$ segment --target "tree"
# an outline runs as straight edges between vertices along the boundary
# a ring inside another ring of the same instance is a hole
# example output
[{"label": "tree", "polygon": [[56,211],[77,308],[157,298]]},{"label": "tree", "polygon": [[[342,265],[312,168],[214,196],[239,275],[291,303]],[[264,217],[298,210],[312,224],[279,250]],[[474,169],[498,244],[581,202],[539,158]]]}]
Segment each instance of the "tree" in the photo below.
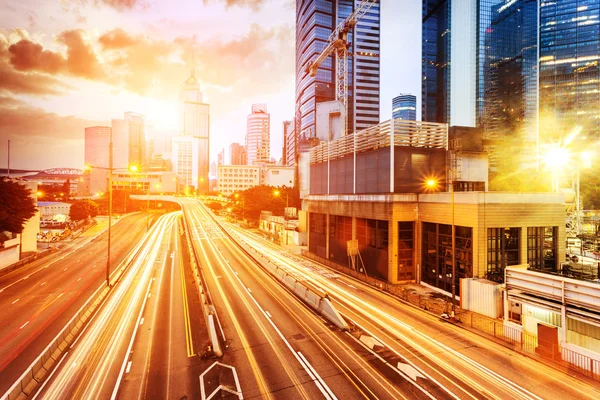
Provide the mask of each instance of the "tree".
[{"label": "tree", "polygon": [[83,199],[77,201],[71,205],[70,212],[70,217],[71,221],[79,221],[85,219],[89,217],[94,217],[98,215],[99,209],[98,205],[93,201],[89,199]]},{"label": "tree", "polygon": [[0,232],[6,231],[19,234],[23,232],[24,226],[27,220],[34,216],[37,210],[35,201],[32,195],[31,190],[24,185],[3,176],[0,180]]}]

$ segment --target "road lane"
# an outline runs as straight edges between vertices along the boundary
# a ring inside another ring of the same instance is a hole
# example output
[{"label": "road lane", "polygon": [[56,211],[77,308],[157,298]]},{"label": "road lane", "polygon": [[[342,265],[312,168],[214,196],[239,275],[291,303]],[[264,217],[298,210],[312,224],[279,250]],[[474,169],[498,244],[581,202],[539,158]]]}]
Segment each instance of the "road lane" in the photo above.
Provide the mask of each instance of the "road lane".
[{"label": "road lane", "polygon": [[[50,258],[40,260],[31,265],[2,277],[1,282],[5,289],[0,295],[0,307],[3,311],[0,315],[0,393],[4,392],[23,372],[55,336],[104,279],[106,262],[106,244],[103,240],[106,235],[102,234],[97,237],[81,241],[71,248],[61,250]],[[112,265],[116,267],[142,235],[145,220],[139,215],[134,215],[120,220],[114,227],[113,240]]]},{"label": "road lane", "polygon": [[[403,377],[387,378],[394,373],[389,367],[370,362],[373,356],[360,345],[316,315],[262,269],[255,266],[255,262],[223,235],[202,206],[197,206],[191,214],[200,230],[198,236],[202,257],[207,260],[205,268],[210,271],[207,278],[228,339],[224,359],[228,363],[236,366],[245,397],[258,396],[280,398],[388,398],[433,398]],[[450,398],[440,392],[440,398]],[[243,338],[236,329],[242,330]]]},{"label": "road lane", "polygon": [[297,276],[327,291],[339,307],[339,311],[371,332],[377,332],[381,340],[392,351],[414,362],[458,397],[517,398],[599,398],[600,394],[598,387],[570,376],[455,326],[442,322],[437,318],[423,312],[361,282],[337,273],[304,258],[284,252],[278,247],[253,234],[228,224],[229,229],[234,231],[253,247],[272,259],[279,261]]},{"label": "road lane", "polygon": [[147,301],[157,294],[154,284],[157,272],[160,273],[168,259],[169,239],[178,214],[172,213],[159,218],[156,224],[145,236],[145,240],[139,254],[120,281],[115,286],[108,299],[90,322],[87,329],[65,357],[62,366],[50,380],[41,394],[42,398],[59,399],[67,398],[80,399],[115,398],[120,381],[126,370],[133,340],[141,322],[141,314]]}]

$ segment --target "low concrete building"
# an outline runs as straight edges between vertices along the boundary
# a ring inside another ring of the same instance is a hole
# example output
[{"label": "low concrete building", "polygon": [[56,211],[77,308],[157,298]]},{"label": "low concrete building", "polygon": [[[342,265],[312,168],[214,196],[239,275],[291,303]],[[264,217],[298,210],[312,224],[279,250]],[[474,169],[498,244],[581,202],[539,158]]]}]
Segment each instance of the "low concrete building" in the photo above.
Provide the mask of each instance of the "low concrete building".
[{"label": "low concrete building", "polygon": [[268,186],[280,187],[283,186],[289,187],[293,187],[295,182],[295,167],[279,166],[266,166],[264,172],[264,184]]},{"label": "low concrete building", "polygon": [[259,166],[241,165],[218,165],[218,173],[217,188],[219,192],[226,195],[230,195],[260,185],[261,167]]},{"label": "low concrete building", "polygon": [[[113,178],[112,182],[113,190],[123,190],[131,192],[157,194],[165,193],[172,194],[177,194],[181,192],[185,182],[182,177],[173,172],[166,171],[156,172],[132,172],[121,170],[115,170],[113,173]],[[78,196],[84,197],[101,195],[108,192],[109,171],[104,169],[93,169],[90,171],[85,172],[78,188]]]},{"label": "low concrete building", "polygon": [[[448,130],[446,125],[411,121],[395,120],[313,147],[310,151],[309,195],[303,200],[303,209],[308,211],[308,254],[339,266],[353,268],[348,249],[357,246],[367,274],[388,283],[417,282],[450,294],[454,283],[458,295],[460,278],[482,278],[501,283],[506,266],[528,263],[536,270],[557,271],[561,254],[565,254],[565,208],[563,195],[556,193],[512,193],[486,192],[487,174],[480,170],[488,167],[480,136],[469,142],[468,154],[461,154],[464,149],[448,150]],[[481,135],[479,131],[472,131],[472,135]]]},{"label": "low concrete building", "polygon": [[62,202],[38,202],[38,209],[40,210],[40,214],[41,220],[46,221],[55,221],[64,222],[69,219],[70,211],[71,204]]}]

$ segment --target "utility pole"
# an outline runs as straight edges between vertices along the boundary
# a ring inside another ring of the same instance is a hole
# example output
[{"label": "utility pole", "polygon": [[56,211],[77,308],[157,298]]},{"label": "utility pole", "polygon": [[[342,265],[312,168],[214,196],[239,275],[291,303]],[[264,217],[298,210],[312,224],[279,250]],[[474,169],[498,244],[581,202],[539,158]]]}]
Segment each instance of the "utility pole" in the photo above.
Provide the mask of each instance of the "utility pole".
[{"label": "utility pole", "polygon": [[8,140],[8,150],[7,167],[7,173],[9,179],[10,177],[10,140]]},{"label": "utility pole", "polygon": [[108,287],[110,287],[110,269],[111,247],[111,236],[112,214],[113,193],[112,192],[113,168],[113,147],[112,128],[109,135],[109,191],[109,201],[108,208],[109,212],[108,227],[108,246],[107,250],[106,273],[106,282]]}]

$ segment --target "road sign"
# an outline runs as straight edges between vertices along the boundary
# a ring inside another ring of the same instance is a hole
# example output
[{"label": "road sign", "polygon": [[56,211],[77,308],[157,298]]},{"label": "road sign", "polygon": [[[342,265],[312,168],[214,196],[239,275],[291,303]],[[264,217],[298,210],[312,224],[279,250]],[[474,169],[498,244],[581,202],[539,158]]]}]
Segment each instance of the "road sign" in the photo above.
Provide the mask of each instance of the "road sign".
[{"label": "road sign", "polygon": [[354,256],[358,254],[358,241],[356,240],[351,240],[347,241],[347,250],[348,256]]}]

